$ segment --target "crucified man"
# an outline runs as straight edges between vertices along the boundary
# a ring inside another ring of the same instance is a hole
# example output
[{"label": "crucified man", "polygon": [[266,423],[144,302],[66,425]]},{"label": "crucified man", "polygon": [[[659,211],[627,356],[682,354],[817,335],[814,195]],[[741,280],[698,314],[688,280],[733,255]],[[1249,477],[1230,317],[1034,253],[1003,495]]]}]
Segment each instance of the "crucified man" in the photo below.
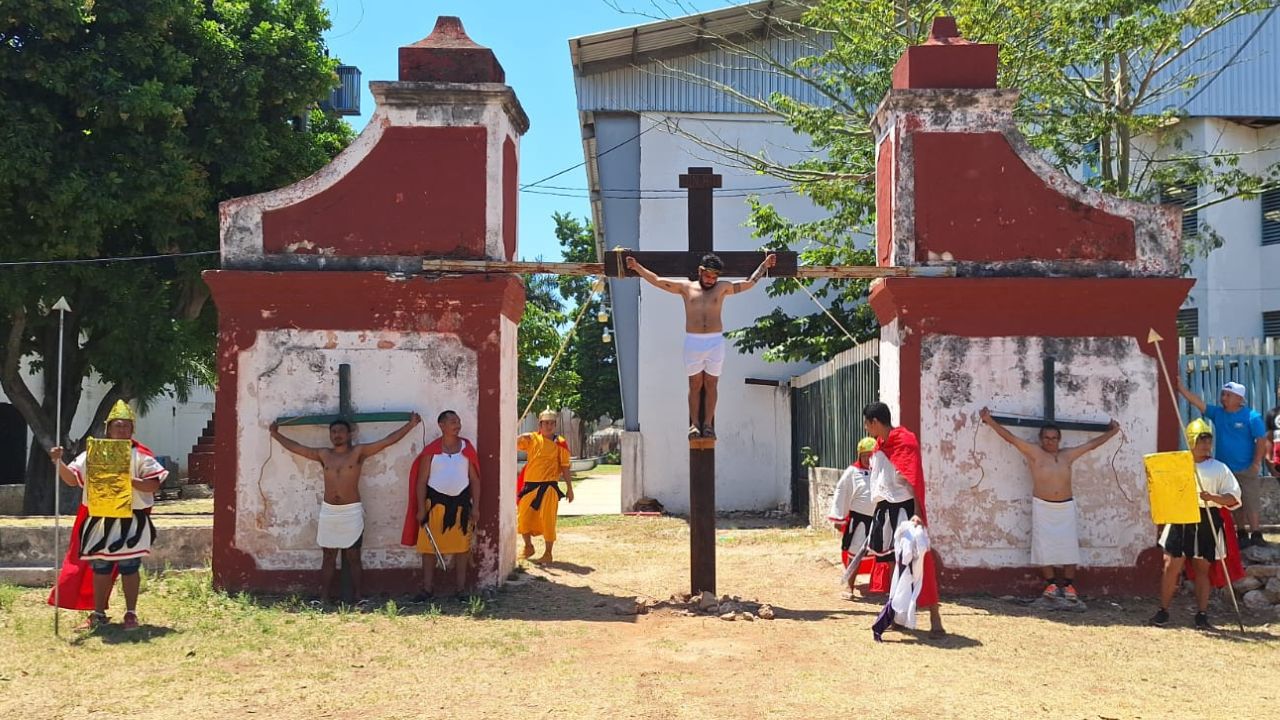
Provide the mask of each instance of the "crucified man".
[{"label": "crucified man", "polygon": [[[732,282],[719,280],[724,264],[716,254],[708,253],[700,261],[697,281],[663,279],[644,267],[632,255],[625,258],[626,267],[654,286],[683,298],[686,322],[686,332],[684,344],[684,361],[689,383],[689,439],[716,438],[714,423],[718,395],[717,387],[725,356],[725,340],[723,336],[722,307],[725,297],[751,289],[777,261],[775,254],[769,254],[747,280]],[[705,399],[700,415],[699,398],[705,390]]]}]

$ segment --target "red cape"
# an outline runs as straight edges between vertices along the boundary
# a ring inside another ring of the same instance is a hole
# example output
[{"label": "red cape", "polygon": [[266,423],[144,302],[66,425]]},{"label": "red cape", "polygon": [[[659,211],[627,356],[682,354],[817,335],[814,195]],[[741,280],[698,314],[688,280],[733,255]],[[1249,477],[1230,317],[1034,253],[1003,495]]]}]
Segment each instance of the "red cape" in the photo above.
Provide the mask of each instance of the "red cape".
[{"label": "red cape", "polygon": [[[1225,537],[1227,566],[1231,581],[1234,582],[1244,577],[1246,573],[1242,562],[1232,513],[1224,508],[1217,508],[1223,520],[1223,532]],[[1209,578],[1212,587],[1219,588],[1225,586],[1226,582],[1224,577],[1222,562],[1213,562],[1210,567]],[[1194,580],[1195,575],[1192,563],[1184,563],[1186,578]]]},{"label": "red cape", "polygon": [[[898,472],[911,487],[914,495],[916,513],[927,526],[926,498],[922,458],[917,436],[905,427],[900,426],[892,429],[886,438],[877,442],[877,450],[883,452]],[[937,604],[938,598],[934,552],[925,554],[922,585],[916,606],[923,608]],[[887,592],[891,582],[893,563],[877,563],[873,569],[870,591],[875,592]]]},{"label": "red cape", "polygon": [[[409,491],[406,513],[402,534],[402,545],[409,546],[416,545],[419,525],[417,521],[417,489],[419,468],[423,460],[443,453],[442,444],[442,438],[438,438],[426,446],[422,452],[416,457],[411,466],[408,485]],[[462,453],[479,473],[480,468],[478,456],[473,444],[465,438],[461,438],[462,442]]]},{"label": "red cape", "polygon": [[[81,504],[78,509],[69,540],[68,550],[56,583],[57,605],[65,609],[93,611],[95,609],[93,589],[93,574],[90,562],[80,560],[80,535],[83,524],[88,516],[87,506]],[[132,440],[133,447],[143,454],[154,457],[154,453],[148,448],[137,441]],[[47,601],[49,605],[55,605],[55,594],[52,590]],[[113,566],[111,575],[113,583],[118,573],[118,566]]]}]

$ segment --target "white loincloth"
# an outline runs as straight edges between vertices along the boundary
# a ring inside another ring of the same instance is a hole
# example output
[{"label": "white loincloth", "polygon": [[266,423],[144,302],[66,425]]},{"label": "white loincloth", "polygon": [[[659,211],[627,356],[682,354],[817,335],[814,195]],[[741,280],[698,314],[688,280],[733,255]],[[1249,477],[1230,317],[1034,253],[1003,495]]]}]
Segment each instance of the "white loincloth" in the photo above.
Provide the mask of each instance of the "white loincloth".
[{"label": "white loincloth", "polygon": [[895,614],[895,621],[911,630],[916,628],[916,620],[917,600],[923,586],[924,573],[924,560],[930,546],[927,532],[923,525],[917,525],[913,522],[905,522],[898,527],[894,541],[896,556],[896,564],[890,592],[889,603]]},{"label": "white loincloth", "polygon": [[1032,497],[1031,564],[1039,567],[1052,566],[1079,565],[1080,560],[1075,500],[1060,502],[1052,502]]},{"label": "white loincloth", "polygon": [[362,503],[358,502],[344,505],[333,505],[322,501],[319,517],[317,532],[317,544],[323,548],[347,549],[355,545],[363,533],[364,525]]}]

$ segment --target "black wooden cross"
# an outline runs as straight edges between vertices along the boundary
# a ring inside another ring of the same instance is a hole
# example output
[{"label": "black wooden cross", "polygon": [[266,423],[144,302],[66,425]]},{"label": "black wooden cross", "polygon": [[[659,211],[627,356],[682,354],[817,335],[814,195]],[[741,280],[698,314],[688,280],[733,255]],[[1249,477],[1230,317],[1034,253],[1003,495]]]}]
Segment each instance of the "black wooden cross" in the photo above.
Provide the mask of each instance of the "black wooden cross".
[{"label": "black wooden cross", "polygon": [[400,412],[354,413],[351,398],[351,368],[349,364],[344,363],[339,365],[339,410],[337,414],[328,414],[308,415],[278,418],[276,422],[281,426],[318,425],[326,426],[339,418],[354,424],[363,423],[392,422],[407,422],[411,417],[410,413]]},{"label": "black wooden cross", "polygon": [[1040,428],[1044,425],[1050,423],[1063,430],[1076,430],[1102,432],[1110,429],[1110,425],[1105,423],[1097,423],[1059,420],[1055,418],[1055,358],[1045,355],[1043,363],[1043,403],[1044,410],[1042,418],[1014,417],[993,414],[991,418],[1006,426],[1029,427]]}]

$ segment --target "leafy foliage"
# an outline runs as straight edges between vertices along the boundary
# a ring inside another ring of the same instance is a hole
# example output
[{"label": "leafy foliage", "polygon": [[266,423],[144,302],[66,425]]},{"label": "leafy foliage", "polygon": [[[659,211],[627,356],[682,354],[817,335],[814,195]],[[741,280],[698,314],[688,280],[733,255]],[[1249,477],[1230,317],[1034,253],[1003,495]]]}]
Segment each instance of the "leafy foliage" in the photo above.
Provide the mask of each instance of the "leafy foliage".
[{"label": "leafy foliage", "polygon": [[[793,222],[757,198],[751,204],[753,232],[773,249],[800,248],[802,264],[872,264],[871,254],[854,249],[874,225],[874,142],[868,124],[889,87],[892,67],[907,47],[925,41],[934,16],[955,15],[967,40],[1000,44],[999,85],[1022,90],[1014,115],[1029,142],[1062,171],[1092,168],[1086,182],[1104,193],[1154,202],[1163,188],[1191,185],[1209,193],[1198,207],[1235,197],[1251,197],[1280,183],[1280,162],[1251,171],[1236,152],[1192,149],[1182,118],[1186,103],[1174,102],[1217,75],[1226,64],[1250,58],[1205,51],[1206,42],[1232,21],[1259,22],[1277,7],[1276,0],[972,0],[818,0],[796,23],[773,18],[772,25],[798,43],[809,43],[808,56],[792,62],[772,56],[760,42],[723,37],[716,40],[750,64],[803,82],[823,99],[816,105],[781,94],[750,96],[707,75],[694,78],[782,118],[797,132],[808,136],[815,152],[794,164],[775,162],[766,152],[701,142],[742,166],[786,180],[830,216],[815,222]],[[777,360],[821,360],[853,344],[831,321],[818,314],[798,318],[776,311],[733,335],[742,349],[768,348],[766,358]],[[866,282],[832,281],[813,283],[815,294],[831,301],[833,314],[861,341],[879,331],[865,309]],[[1204,254],[1223,241],[1211,228],[1202,227],[1189,251]],[[771,295],[795,293],[796,281],[770,284]]]},{"label": "leafy foliage", "polygon": [[[218,201],[282,186],[316,171],[352,139],[349,127],[313,109],[336,83],[335,60],[326,57],[321,35],[329,21],[318,0],[152,0],[145,2],[66,0],[7,0],[0,16],[0,186],[0,225],[6,232],[0,260],[19,261],[176,254],[218,249]],[[28,266],[0,271],[0,384],[34,432],[32,467],[43,457],[43,449],[64,441],[69,428],[53,428],[57,316],[46,311],[63,295],[74,309],[67,317],[63,415],[68,421],[80,398],[81,381],[94,373],[110,387],[89,427],[96,427],[116,398],[148,400],[174,386],[179,394],[212,377],[215,324],[200,271],[217,265],[203,256],[147,262]],[[29,469],[28,512],[52,509],[35,485],[45,487],[48,474]],[[39,398],[27,385],[19,363],[27,357],[45,378]],[[311,131],[298,131],[293,120],[310,115]]]}]

